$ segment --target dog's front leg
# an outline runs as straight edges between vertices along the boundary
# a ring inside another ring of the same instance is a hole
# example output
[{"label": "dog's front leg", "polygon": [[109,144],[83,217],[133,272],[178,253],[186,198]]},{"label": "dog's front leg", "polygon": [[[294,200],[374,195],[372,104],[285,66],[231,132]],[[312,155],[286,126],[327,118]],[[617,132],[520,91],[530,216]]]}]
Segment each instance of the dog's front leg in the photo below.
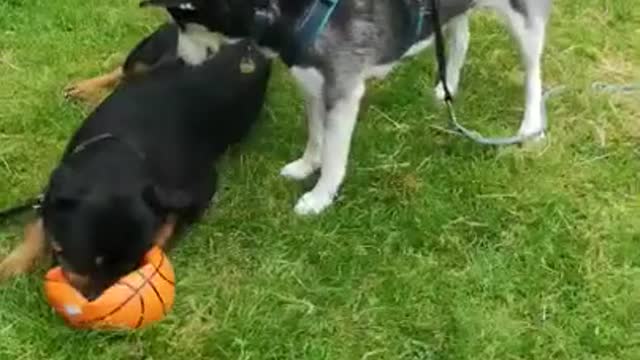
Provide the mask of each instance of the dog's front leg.
[{"label": "dog's front leg", "polygon": [[286,165],[281,171],[281,176],[295,180],[303,180],[320,168],[321,163],[324,129],[324,124],[326,115],[324,101],[321,97],[317,98],[308,96],[306,100],[307,116],[308,137],[306,147],[302,157]]},{"label": "dog's front leg", "polygon": [[153,240],[154,245],[158,246],[163,249],[166,249],[170,247],[170,242],[175,233],[177,224],[177,215],[171,213],[162,224],[156,232],[156,234]]},{"label": "dog's front leg", "polygon": [[93,78],[87,79],[68,85],[65,89],[65,97],[81,100],[91,104],[96,105],[100,100],[103,91],[112,89],[121,81],[124,75],[122,67],[119,67],[108,73]]},{"label": "dog's front leg", "polygon": [[306,114],[306,118],[308,129],[308,138],[306,148],[301,158],[290,163],[281,170],[281,175],[287,178],[298,180],[303,180],[320,168],[321,164],[323,139],[324,133],[324,125],[326,117],[326,107],[323,92],[323,88],[324,80],[321,74],[315,69],[302,69],[294,67],[292,73],[303,91],[305,98]]},{"label": "dog's front leg", "polygon": [[14,276],[22,274],[31,270],[40,258],[44,256],[46,248],[45,235],[42,219],[40,218],[25,227],[23,242],[6,257],[0,264],[0,281],[6,280]]},{"label": "dog's front leg", "polygon": [[344,90],[337,90],[330,86],[325,89],[325,99],[327,106],[327,115],[324,125],[324,132],[322,154],[321,175],[315,187],[309,192],[303,195],[296,205],[294,210],[301,215],[318,214],[328,207],[333,201],[345,176],[352,135],[355,127],[361,100],[365,92],[365,83],[363,78],[359,77],[355,81],[345,82],[343,78],[340,85]]}]

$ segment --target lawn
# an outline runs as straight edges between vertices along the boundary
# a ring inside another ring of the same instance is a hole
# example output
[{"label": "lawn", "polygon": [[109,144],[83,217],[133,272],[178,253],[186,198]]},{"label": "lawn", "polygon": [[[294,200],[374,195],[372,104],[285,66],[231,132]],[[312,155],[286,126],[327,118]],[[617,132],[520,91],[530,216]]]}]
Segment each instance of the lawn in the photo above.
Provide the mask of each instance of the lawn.
[{"label": "lawn", "polygon": [[[175,310],[159,325],[132,333],[96,333],[71,331],[51,312],[41,293],[43,269],[0,286],[0,360],[123,359],[401,359],[640,359],[640,93],[608,95],[588,90],[593,81],[622,83],[640,80],[640,4],[634,0],[557,0],[545,57],[545,85],[566,85],[569,89],[548,102],[551,131],[546,143],[527,147],[486,148],[443,132],[444,113],[431,97],[434,64],[431,51],[399,68],[386,82],[372,83],[358,127],[348,177],[337,204],[319,217],[299,218],[291,211],[295,201],[311,183],[297,184],[278,177],[279,168],[301,153],[305,140],[302,101],[286,71],[278,64],[262,123],[248,144],[234,151],[224,165],[224,179],[218,204],[181,242],[171,256],[178,280]],[[162,13],[136,9],[137,0],[0,0],[0,209],[39,192],[70,136],[89,109],[65,101],[61,93],[67,82],[106,71],[123,59],[130,47],[162,21]],[[471,49],[458,104],[467,124],[491,134],[508,134],[516,131],[522,111],[522,84],[518,56],[505,30],[491,15],[478,15],[473,20]],[[0,227],[0,254],[6,254],[20,239],[23,219],[13,219]]]}]

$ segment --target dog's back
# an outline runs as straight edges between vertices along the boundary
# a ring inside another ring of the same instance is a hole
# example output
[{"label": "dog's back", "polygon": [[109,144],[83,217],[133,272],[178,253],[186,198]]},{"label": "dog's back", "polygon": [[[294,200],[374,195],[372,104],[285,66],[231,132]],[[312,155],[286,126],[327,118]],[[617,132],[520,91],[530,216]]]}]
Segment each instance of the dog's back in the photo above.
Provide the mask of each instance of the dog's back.
[{"label": "dog's back", "polygon": [[[162,64],[145,75],[126,81],[94,111],[80,127],[71,140],[60,164],[51,177],[42,205],[43,230],[55,241],[56,257],[73,283],[84,293],[93,296],[136,267],[144,253],[153,245],[165,246],[176,225],[191,223],[207,208],[216,189],[216,160],[232,145],[245,137],[258,118],[263,102],[270,72],[270,62],[244,44],[225,47],[220,53],[198,66],[186,66],[179,61]],[[240,66],[243,59],[253,61],[253,68]]]},{"label": "dog's back", "polygon": [[[156,179],[165,186],[182,187],[194,182],[205,172],[211,171],[211,165],[229,146],[241,140],[248,132],[258,117],[263,103],[270,70],[270,62],[243,44],[223,47],[213,58],[198,66],[187,66],[178,61],[163,64],[142,77],[126,82],[101,104],[80,128],[68,146],[67,154],[79,144],[86,140],[104,133],[108,133],[136,145],[146,156],[147,165]],[[250,59],[254,66],[251,73],[240,67],[242,59]]]}]

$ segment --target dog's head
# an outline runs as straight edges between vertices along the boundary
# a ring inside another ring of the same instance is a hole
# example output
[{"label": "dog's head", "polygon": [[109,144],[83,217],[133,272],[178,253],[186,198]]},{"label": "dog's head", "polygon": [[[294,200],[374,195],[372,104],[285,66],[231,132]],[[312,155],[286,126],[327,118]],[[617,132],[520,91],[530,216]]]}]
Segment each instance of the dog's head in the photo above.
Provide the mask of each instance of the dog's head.
[{"label": "dog's head", "polygon": [[42,208],[42,214],[46,234],[56,259],[62,267],[67,278],[71,284],[88,297],[95,297],[123,276],[139,267],[145,253],[157,242],[165,241],[164,236],[167,216],[171,213],[173,207],[185,206],[186,199],[172,198],[156,186],[143,184],[115,184],[111,182],[93,179],[63,163],[52,175]]},{"label": "dog's head", "polygon": [[202,26],[211,32],[218,33],[232,39],[241,39],[256,36],[264,28],[275,22],[279,13],[276,0],[143,0],[140,6],[157,6],[166,8],[181,29],[185,29],[190,25]]}]

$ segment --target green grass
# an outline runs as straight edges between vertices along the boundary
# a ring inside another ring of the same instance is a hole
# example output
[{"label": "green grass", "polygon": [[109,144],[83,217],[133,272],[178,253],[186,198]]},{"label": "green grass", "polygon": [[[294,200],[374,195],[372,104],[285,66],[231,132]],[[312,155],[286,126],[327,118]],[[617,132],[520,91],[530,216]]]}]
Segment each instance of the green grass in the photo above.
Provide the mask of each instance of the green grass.
[{"label": "green grass", "polygon": [[[305,140],[300,96],[281,65],[273,81],[264,122],[248,145],[228,158],[218,207],[188,234],[172,255],[178,278],[176,306],[166,320],[148,329],[121,335],[71,331],[50,311],[40,291],[43,271],[0,285],[0,359],[402,359],[640,359],[640,94],[606,96],[585,90],[592,81],[627,82],[640,79],[640,5],[635,1],[603,0],[557,0],[545,58],[545,84],[568,84],[570,91],[549,101],[551,132],[547,145],[521,148],[488,149],[444,133],[433,127],[445,125],[444,113],[430,98],[434,64],[430,52],[398,69],[389,80],[371,87],[356,135],[348,177],[337,204],[318,218],[297,218],[291,210],[295,201],[311,183],[295,184],[278,177],[278,169],[301,152]],[[136,9],[137,0],[0,0],[0,208],[35,194],[42,187],[74,128],[80,123],[88,110],[65,102],[61,95],[65,83],[112,68],[143,35],[148,34],[161,19],[160,14]],[[504,29],[490,16],[474,17],[471,55],[465,72],[459,107],[468,124],[489,133],[507,134],[516,130],[522,110],[522,86],[518,57]],[[20,241],[22,220],[14,220],[0,229],[0,255]]]}]

